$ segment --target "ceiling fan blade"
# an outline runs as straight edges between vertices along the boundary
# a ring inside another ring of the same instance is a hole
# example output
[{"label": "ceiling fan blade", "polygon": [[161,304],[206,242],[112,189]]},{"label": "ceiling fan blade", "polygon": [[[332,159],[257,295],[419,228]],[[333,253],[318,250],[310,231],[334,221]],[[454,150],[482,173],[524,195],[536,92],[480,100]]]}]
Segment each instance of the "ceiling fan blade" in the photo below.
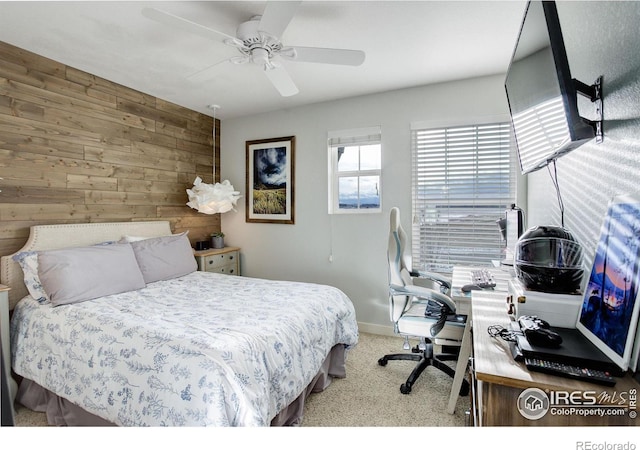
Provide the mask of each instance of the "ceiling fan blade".
[{"label": "ceiling fan blade", "polygon": [[365,59],[365,52],[358,50],[339,49],[311,47],[291,47],[293,52],[289,51],[289,48],[283,49],[280,54],[282,57],[296,61],[329,64],[357,66],[361,65]]},{"label": "ceiling fan blade", "polygon": [[259,23],[258,30],[279,39],[282,35],[292,19],[301,1],[268,1]]},{"label": "ceiling fan blade", "polygon": [[230,58],[218,62],[203,69],[191,74],[186,77],[190,82],[195,83],[200,83],[208,81],[214,78],[217,74],[217,70],[219,65],[229,62],[233,62],[234,58]]},{"label": "ceiling fan blade", "polygon": [[299,91],[297,87],[286,70],[281,66],[272,66],[270,67],[266,65],[264,70],[267,77],[283,97],[295,96]]},{"label": "ceiling fan blade", "polygon": [[230,40],[243,47],[243,43],[236,38],[219,31],[212,29],[162,10],[154,8],[144,8],[141,12],[143,16],[155,21],[169,26],[176,29],[180,29],[187,32],[200,35],[209,39],[220,40],[221,37],[226,40]]}]

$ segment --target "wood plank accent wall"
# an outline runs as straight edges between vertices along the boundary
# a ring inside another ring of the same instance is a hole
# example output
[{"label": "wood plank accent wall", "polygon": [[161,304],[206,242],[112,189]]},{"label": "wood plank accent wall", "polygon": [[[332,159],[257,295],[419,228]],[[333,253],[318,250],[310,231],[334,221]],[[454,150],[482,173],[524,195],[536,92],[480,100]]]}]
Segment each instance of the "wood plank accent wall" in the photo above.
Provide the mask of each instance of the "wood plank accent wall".
[{"label": "wood plank accent wall", "polygon": [[[170,220],[173,232],[189,231],[190,242],[207,239],[210,233],[220,230],[220,214],[208,216],[187,207],[187,190],[197,175],[210,184],[213,176],[212,118],[40,56],[0,41],[0,202],[0,255],[10,254],[20,248],[27,239],[30,225],[64,223]],[[216,164],[219,164],[219,122],[216,118]]]}]

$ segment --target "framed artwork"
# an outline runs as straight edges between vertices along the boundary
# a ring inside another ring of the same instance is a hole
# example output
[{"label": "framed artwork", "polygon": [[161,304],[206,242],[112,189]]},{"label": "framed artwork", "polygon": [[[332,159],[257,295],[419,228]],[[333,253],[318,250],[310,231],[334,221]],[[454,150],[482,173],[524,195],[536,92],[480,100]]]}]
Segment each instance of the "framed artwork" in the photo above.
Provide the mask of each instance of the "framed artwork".
[{"label": "framed artwork", "polygon": [[246,222],[294,224],[294,170],[295,136],[250,141],[246,141]]},{"label": "framed artwork", "polygon": [[630,363],[635,367],[640,348],[634,345],[640,310],[639,294],[640,290],[640,197],[633,195],[618,195],[610,202],[603,222],[591,272],[584,296],[581,312],[576,327],[607,356],[625,371]]}]

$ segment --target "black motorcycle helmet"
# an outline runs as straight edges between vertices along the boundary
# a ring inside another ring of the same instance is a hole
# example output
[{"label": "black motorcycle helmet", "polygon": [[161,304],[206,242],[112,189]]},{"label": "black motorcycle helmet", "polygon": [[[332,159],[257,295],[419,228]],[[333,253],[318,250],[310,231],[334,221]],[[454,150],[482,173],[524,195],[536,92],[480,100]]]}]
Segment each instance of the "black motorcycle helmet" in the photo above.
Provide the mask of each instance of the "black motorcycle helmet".
[{"label": "black motorcycle helmet", "polygon": [[579,291],[583,275],[582,260],[583,256],[581,246],[570,232],[562,227],[548,226],[537,226],[527,230],[516,243],[514,262],[516,274],[525,289],[529,290],[561,294],[573,294]]}]

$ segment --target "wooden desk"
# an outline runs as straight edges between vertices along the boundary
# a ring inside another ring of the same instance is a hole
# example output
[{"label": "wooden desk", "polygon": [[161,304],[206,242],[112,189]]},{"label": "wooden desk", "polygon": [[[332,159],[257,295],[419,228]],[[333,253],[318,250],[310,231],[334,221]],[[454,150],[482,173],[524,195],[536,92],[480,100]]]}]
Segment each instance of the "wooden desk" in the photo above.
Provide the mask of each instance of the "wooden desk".
[{"label": "wooden desk", "polygon": [[[452,275],[451,298],[456,302],[457,313],[471,315],[471,299],[473,292],[478,292],[480,291],[462,292],[461,287],[470,283],[471,277],[471,272],[479,267],[465,266],[455,266]],[[495,267],[487,268],[491,273],[496,283],[496,285],[492,292],[507,293],[509,288],[508,285],[509,281],[515,276],[511,267],[507,266]]]},{"label": "wooden desk", "polygon": [[[471,328],[472,348],[472,361],[470,374],[472,383],[472,421],[477,426],[578,426],[640,425],[640,418],[630,418],[630,397],[639,393],[640,385],[629,376],[619,379],[613,388],[530,371],[523,364],[513,359],[508,343],[498,338],[493,338],[486,332],[489,325],[501,325],[507,327],[510,320],[506,313],[505,298],[503,294],[475,291],[472,298],[472,324]],[[549,408],[545,415],[535,420],[528,419],[521,414],[518,408],[518,397],[528,388],[537,388],[551,396]],[[594,414],[601,410],[605,414],[624,410],[624,415],[588,415],[586,410]],[[577,403],[590,403],[592,398],[597,398],[596,406],[582,405]],[[570,395],[577,401],[571,401],[566,395]],[[557,402],[552,401],[554,396],[561,399]],[[608,401],[601,400],[608,396]],[[612,404],[618,405],[617,409]]]},{"label": "wooden desk", "polygon": [[505,302],[508,294],[508,284],[510,279],[514,276],[513,269],[508,266],[504,266],[489,268],[496,283],[496,287],[491,291],[480,291],[462,292],[461,289],[465,284],[469,284],[471,280],[471,272],[478,267],[464,266],[455,266],[452,275],[451,297],[456,304],[457,313],[468,315],[467,324],[464,331],[458,360],[447,410],[450,414],[454,414],[459,392],[468,367],[468,361],[471,355],[472,351],[471,326],[472,322],[472,307],[471,309],[472,296],[482,295],[486,294],[495,296]]}]

